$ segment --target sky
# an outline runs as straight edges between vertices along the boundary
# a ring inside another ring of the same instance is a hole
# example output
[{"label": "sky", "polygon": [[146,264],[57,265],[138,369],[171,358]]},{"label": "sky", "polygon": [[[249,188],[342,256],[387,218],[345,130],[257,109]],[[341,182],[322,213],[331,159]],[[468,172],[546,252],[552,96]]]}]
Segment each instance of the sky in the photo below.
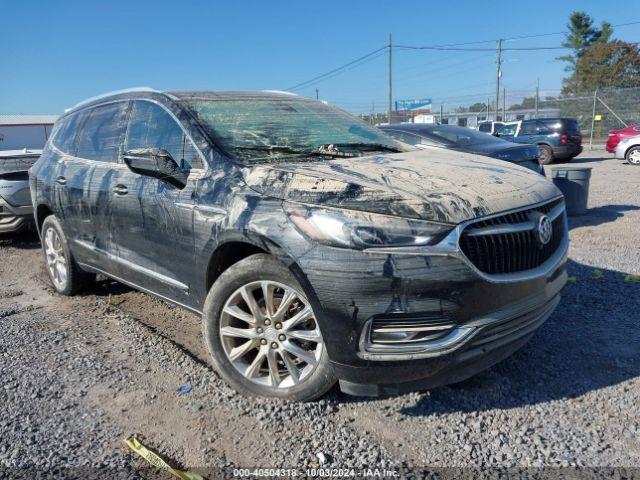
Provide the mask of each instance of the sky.
[{"label": "sky", "polygon": [[[368,0],[302,2],[233,0],[227,2],[180,0],[130,1],[55,1],[3,0],[0,21],[0,113],[59,113],[83,99],[106,92],[145,85],[162,90],[212,89],[217,90],[237,90],[288,89],[387,45],[389,32],[395,45],[428,46],[478,42],[465,47],[492,49],[488,51],[393,50],[393,99],[431,98],[438,109],[441,103],[446,110],[495,97],[496,38],[564,32],[571,11],[584,10],[596,20],[619,24],[640,21],[640,1],[549,1],[525,2],[496,0],[492,2],[464,1],[431,2],[407,0],[400,2]],[[384,49],[361,64],[322,81],[294,91],[302,95],[320,98],[355,113],[386,110],[387,96],[387,53]],[[507,105],[533,93],[538,80],[542,95],[556,95],[561,87],[564,64],[554,59],[564,51],[505,51],[502,82],[507,91]],[[505,41],[504,47],[554,47],[562,44],[563,34]],[[638,25],[614,28],[614,38],[638,42]]]}]

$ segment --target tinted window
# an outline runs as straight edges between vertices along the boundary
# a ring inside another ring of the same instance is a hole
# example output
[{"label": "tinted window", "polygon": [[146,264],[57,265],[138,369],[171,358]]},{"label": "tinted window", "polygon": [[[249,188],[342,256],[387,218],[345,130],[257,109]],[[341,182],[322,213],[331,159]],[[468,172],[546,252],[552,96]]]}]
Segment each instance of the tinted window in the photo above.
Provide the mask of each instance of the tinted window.
[{"label": "tinted window", "polygon": [[482,144],[496,142],[500,142],[496,138],[486,133],[480,132],[466,128],[449,125],[450,126],[435,126],[421,131],[421,134],[441,143],[461,147],[477,144]]},{"label": "tinted window", "polygon": [[62,119],[60,125],[57,129],[53,142],[58,149],[68,154],[73,155],[76,153],[75,142],[77,132],[86,111],[82,111],[70,115]]},{"label": "tinted window", "polygon": [[534,135],[540,132],[538,127],[537,129],[536,122],[530,122],[524,121],[526,122],[522,122],[521,130],[521,134],[524,135]]},{"label": "tinted window", "polygon": [[547,129],[553,131],[557,131],[561,130],[563,126],[561,120],[559,119],[541,119],[543,120],[539,120],[539,123]]},{"label": "tinted window", "polygon": [[479,129],[479,131],[484,132],[491,132],[491,124],[486,124],[480,124]]},{"label": "tinted window", "polygon": [[180,126],[169,113],[160,106],[154,103],[143,101],[136,101],[133,105],[128,128],[126,150],[141,148],[161,148],[167,150],[178,163],[182,166],[183,170],[189,170],[193,168],[204,168],[197,150],[184,133]]},{"label": "tinted window", "polygon": [[119,102],[112,104],[96,107],[90,110],[87,117],[82,126],[77,142],[77,151],[76,156],[86,159],[107,162],[117,162],[119,151],[122,141],[122,136],[124,129],[124,121],[127,102]]},{"label": "tinted window", "polygon": [[424,143],[421,137],[415,134],[401,131],[384,129],[385,133],[387,133],[395,139],[410,145],[418,145]]}]

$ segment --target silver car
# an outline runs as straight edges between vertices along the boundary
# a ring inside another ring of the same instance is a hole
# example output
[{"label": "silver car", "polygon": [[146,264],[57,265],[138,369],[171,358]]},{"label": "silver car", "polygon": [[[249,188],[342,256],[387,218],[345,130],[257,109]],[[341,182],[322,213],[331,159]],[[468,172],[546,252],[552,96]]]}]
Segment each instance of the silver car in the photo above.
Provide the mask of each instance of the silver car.
[{"label": "silver car", "polygon": [[626,159],[629,164],[638,166],[640,163],[640,135],[625,138],[619,142],[615,149],[615,158],[620,159]]},{"label": "silver car", "polygon": [[28,171],[41,155],[42,150],[24,149],[22,150],[10,150],[0,151],[0,233],[14,233],[28,228],[34,225],[28,175]]}]

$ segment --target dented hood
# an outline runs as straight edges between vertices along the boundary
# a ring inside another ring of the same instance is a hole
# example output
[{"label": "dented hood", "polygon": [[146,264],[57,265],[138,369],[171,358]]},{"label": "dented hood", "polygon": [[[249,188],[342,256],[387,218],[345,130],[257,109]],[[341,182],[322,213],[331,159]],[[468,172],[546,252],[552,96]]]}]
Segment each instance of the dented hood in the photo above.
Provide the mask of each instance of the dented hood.
[{"label": "dented hood", "polygon": [[253,189],[263,194],[290,201],[394,215],[455,224],[477,217],[526,206],[559,196],[560,192],[549,180],[523,167],[481,156],[451,151],[418,150],[404,153],[333,159],[322,161],[261,165],[245,168],[244,173],[245,182]]}]

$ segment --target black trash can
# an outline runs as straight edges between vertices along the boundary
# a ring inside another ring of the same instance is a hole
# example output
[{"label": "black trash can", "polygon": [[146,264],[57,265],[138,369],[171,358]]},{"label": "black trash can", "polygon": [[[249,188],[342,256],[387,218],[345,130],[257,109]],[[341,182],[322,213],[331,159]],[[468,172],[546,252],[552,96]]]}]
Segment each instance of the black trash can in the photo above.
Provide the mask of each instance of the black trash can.
[{"label": "black trash can", "polygon": [[587,209],[589,187],[591,172],[591,167],[554,167],[552,170],[552,181],[562,192],[565,198],[567,211],[568,216],[577,216],[585,214]]}]

